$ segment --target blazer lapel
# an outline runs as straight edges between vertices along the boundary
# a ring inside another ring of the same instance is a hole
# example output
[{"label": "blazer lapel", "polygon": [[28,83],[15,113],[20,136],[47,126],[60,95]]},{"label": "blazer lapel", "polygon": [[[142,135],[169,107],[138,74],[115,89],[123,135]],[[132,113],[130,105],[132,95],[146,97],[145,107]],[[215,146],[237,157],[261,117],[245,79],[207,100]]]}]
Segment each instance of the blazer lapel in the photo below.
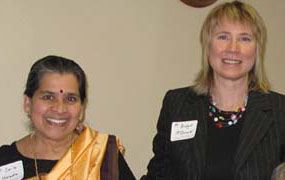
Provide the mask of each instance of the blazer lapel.
[{"label": "blazer lapel", "polygon": [[244,117],[245,118],[243,128],[240,135],[238,148],[236,153],[235,160],[234,169],[237,173],[247,159],[249,155],[252,151],[256,144],[258,144],[265,134],[273,121],[272,114],[272,107],[269,100],[269,96],[265,94],[256,92],[251,92],[249,95],[249,101],[247,106],[247,110]]}]

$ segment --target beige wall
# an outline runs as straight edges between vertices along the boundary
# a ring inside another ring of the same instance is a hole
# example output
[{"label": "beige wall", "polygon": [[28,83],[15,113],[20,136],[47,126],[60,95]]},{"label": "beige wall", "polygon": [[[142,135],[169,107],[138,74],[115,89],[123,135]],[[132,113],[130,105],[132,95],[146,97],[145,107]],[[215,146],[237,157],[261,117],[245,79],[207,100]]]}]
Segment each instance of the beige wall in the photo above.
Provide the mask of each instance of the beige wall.
[{"label": "beige wall", "polygon": [[[115,0],[111,1],[103,0],[50,0],[46,1],[30,0],[0,0],[0,80],[1,84],[0,103],[1,113],[0,144],[9,143],[27,134],[25,126],[28,120],[22,109],[23,93],[25,81],[31,64],[36,60],[48,54],[55,54],[74,59],[85,69],[89,82],[89,101],[86,118],[88,123],[98,130],[115,134],[121,138],[127,150],[126,157],[129,164],[137,177],[145,173],[147,164],[152,155],[152,139],[155,133],[155,127],[164,94],[168,89],[186,86],[191,83],[200,66],[200,46],[198,40],[201,23],[210,8],[198,9],[191,8],[176,0]],[[275,90],[285,93],[284,73],[285,62],[283,58],[285,35],[284,12],[285,0],[247,0],[256,7],[264,18],[268,28],[269,39],[266,63],[269,76]],[[219,0],[216,4],[224,1]]]}]

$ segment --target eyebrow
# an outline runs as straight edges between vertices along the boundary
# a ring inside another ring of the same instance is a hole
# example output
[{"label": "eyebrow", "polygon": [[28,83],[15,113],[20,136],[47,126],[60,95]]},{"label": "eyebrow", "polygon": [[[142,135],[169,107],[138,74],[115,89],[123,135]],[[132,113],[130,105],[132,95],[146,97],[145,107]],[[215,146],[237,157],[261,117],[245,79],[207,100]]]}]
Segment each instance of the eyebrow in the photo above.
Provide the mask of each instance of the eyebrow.
[{"label": "eyebrow", "polygon": [[55,94],[57,93],[47,90],[43,90],[38,92],[40,93],[38,94]]},{"label": "eyebrow", "polygon": [[230,34],[230,32],[226,31],[219,31],[214,34]]},{"label": "eyebrow", "polygon": [[[230,32],[226,31],[222,31],[214,33],[214,35],[225,34],[232,34]],[[253,34],[247,32],[243,32],[238,35],[242,35],[253,36]]]},{"label": "eyebrow", "polygon": [[70,96],[70,95],[73,96],[79,97],[81,96],[77,93],[65,93]]},{"label": "eyebrow", "polygon": [[241,35],[251,36],[251,37],[255,35],[245,32],[240,34]]},{"label": "eyebrow", "polygon": [[[51,94],[52,95],[59,94],[59,93],[47,90],[43,90],[38,93],[40,94]],[[81,96],[77,93],[69,92],[65,93],[62,94],[65,94],[79,97]]]}]

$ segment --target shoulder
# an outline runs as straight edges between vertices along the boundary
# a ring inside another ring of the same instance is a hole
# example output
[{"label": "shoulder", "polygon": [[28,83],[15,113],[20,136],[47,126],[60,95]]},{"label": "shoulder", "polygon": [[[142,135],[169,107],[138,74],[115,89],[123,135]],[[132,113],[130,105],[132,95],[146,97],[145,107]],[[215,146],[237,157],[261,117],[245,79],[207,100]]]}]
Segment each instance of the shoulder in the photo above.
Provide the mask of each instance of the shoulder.
[{"label": "shoulder", "polygon": [[194,99],[200,96],[194,91],[192,87],[189,86],[187,87],[180,88],[168,90],[165,96],[165,99],[175,100],[179,100],[188,99],[186,98]]},{"label": "shoulder", "polygon": [[10,145],[2,145],[0,148],[0,156],[2,157],[4,155],[10,154],[11,153],[15,151],[16,151],[16,145],[15,144],[17,143],[14,142]]},{"label": "shoulder", "polygon": [[119,138],[116,136],[111,134],[107,134],[108,138],[107,143],[107,149],[109,148],[114,149],[118,149],[120,153],[122,153],[124,156],[125,150],[125,149]]},{"label": "shoulder", "polygon": [[10,145],[2,145],[0,148],[0,165],[3,165],[14,161],[14,158],[17,158],[18,154],[18,153],[15,142]]},{"label": "shoulder", "polygon": [[278,92],[272,91],[270,91],[269,94],[275,98],[277,101],[277,99],[283,102],[285,102],[285,95]]},{"label": "shoulder", "polygon": [[193,89],[192,87],[188,86],[186,87],[179,88],[173,89],[171,89],[167,91],[166,95],[173,96],[189,95],[193,96],[197,96],[197,95]]},{"label": "shoulder", "polygon": [[12,148],[11,149],[11,145],[2,145],[0,148],[0,156],[1,158],[4,154],[5,155],[10,152]]},{"label": "shoulder", "polygon": [[96,143],[106,144],[107,146],[115,144],[117,145],[120,150],[121,146],[123,148],[122,144],[120,142],[119,138],[116,136],[111,134],[100,132],[96,130],[91,128],[86,124],[84,124],[84,131],[85,133],[88,132],[91,134],[92,134],[93,140],[94,145],[98,144]]},{"label": "shoulder", "polygon": [[194,88],[187,86],[189,87],[185,87],[176,89],[169,90],[166,94],[163,101],[163,105],[169,106],[173,108],[174,107],[179,107],[184,106],[182,105],[186,103],[190,105],[192,104],[195,104],[201,100],[205,100],[206,95],[199,95],[192,89]]},{"label": "shoulder", "polygon": [[271,102],[274,108],[280,110],[285,111],[285,95],[277,92],[271,91],[270,90],[269,94],[268,94],[271,99]]}]

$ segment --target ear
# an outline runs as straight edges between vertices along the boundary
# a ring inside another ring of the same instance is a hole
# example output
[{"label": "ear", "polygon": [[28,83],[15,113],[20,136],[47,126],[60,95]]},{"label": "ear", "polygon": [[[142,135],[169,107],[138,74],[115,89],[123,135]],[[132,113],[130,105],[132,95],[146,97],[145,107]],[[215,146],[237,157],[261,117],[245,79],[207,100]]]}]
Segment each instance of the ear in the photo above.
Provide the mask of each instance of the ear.
[{"label": "ear", "polygon": [[81,108],[79,119],[80,122],[83,122],[85,117],[85,107],[86,107],[84,103],[83,105],[82,103]]},{"label": "ear", "polygon": [[29,97],[25,95],[24,96],[24,111],[28,114],[30,114],[31,113],[32,99]]}]

